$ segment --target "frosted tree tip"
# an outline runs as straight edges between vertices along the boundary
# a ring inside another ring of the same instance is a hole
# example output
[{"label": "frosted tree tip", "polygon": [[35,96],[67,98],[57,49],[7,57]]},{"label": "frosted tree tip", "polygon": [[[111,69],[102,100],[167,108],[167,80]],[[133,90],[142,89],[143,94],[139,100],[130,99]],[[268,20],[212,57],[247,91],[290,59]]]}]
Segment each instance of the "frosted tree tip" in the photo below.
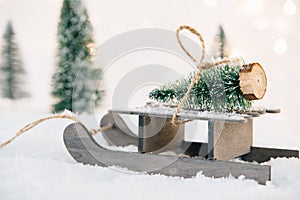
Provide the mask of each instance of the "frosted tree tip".
[{"label": "frosted tree tip", "polygon": [[62,114],[62,115],[66,115],[71,117],[75,117],[75,114],[71,111],[67,109],[65,109],[63,113]]}]

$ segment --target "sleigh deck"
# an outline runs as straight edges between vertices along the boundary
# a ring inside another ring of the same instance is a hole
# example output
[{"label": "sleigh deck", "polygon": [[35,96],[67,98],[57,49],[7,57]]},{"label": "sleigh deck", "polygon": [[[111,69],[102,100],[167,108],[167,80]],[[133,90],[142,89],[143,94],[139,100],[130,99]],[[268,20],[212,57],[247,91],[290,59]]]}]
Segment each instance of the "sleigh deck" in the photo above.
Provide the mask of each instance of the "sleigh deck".
[{"label": "sleigh deck", "polygon": [[[271,109],[257,108],[242,114],[236,113],[228,113],[188,110],[182,110],[176,118],[186,120],[203,120],[208,121],[208,143],[206,144],[206,149],[200,148],[201,153],[193,152],[191,153],[195,155],[213,160],[228,160],[248,154],[254,149],[257,149],[251,145],[253,145],[253,116],[257,117],[266,113],[277,113],[281,111],[278,109]],[[143,107],[130,109],[113,109],[108,112],[112,114],[118,114],[137,115],[139,116],[138,145],[138,150],[140,153],[149,152],[159,153],[179,147],[184,148],[180,145],[184,142],[184,133],[185,135],[184,125],[182,125],[176,129],[170,123],[173,114],[175,110],[174,108],[166,107],[158,107],[147,106]],[[162,139],[168,137],[167,141]],[[197,143],[193,142],[194,147]],[[294,156],[298,153],[296,152],[293,156]]]}]

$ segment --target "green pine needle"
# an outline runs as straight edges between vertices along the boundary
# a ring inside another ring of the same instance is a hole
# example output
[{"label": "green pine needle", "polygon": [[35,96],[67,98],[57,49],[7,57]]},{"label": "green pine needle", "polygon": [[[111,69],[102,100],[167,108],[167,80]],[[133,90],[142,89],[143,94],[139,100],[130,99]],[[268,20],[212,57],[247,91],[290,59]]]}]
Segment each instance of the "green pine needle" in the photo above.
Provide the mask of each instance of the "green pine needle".
[{"label": "green pine needle", "polygon": [[[184,107],[188,109],[204,110],[213,111],[220,111],[231,112],[236,110],[241,111],[249,110],[252,104],[252,102],[244,98],[241,90],[239,84],[239,77],[240,65],[230,65],[226,64],[212,67],[210,69],[204,70],[199,81],[195,84],[191,91],[190,95]],[[181,79],[179,79],[174,82],[158,88],[150,92],[149,96],[150,98],[159,102],[171,104],[179,104],[186,93],[189,85],[191,81],[195,74],[195,72],[193,72]]]}]

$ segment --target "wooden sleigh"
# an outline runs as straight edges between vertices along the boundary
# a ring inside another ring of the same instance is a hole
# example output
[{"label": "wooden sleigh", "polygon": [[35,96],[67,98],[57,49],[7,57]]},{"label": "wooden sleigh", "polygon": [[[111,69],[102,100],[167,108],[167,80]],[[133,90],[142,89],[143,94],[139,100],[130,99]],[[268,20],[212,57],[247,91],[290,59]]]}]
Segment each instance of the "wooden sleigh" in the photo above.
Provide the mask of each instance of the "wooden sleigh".
[{"label": "wooden sleigh", "polygon": [[[254,110],[246,114],[204,112],[196,111],[180,112],[177,117],[186,120],[208,120],[208,143],[188,142],[184,140],[185,129],[184,124],[180,126],[173,126],[170,122],[173,112],[172,108],[165,109],[146,106],[145,107],[127,110],[117,109],[109,110],[109,113],[102,118],[100,125],[102,127],[110,124],[112,128],[104,131],[102,133],[109,144],[119,146],[134,145],[138,145],[138,152],[132,152],[114,151],[106,149],[97,143],[85,126],[79,123],[75,123],[68,126],[65,130],[63,136],[64,142],[68,151],[75,160],[80,163],[107,167],[108,166],[118,166],[132,170],[152,174],[161,174],[171,176],[192,177],[201,172],[206,176],[217,178],[231,176],[235,177],[244,176],[248,179],[255,179],[259,184],[264,184],[271,179],[271,166],[258,164],[267,161],[271,158],[284,157],[299,157],[299,150],[276,149],[272,148],[256,147],[252,145],[253,137],[253,116],[258,116],[265,113],[272,113],[280,111],[278,110],[262,109]],[[124,121],[118,114],[133,115],[138,115],[138,136],[131,132]],[[176,153],[173,156],[160,154],[167,151],[172,151]],[[237,162],[235,158],[248,162]]]},{"label": "wooden sleigh", "polygon": [[[201,42],[202,54],[197,66],[198,70],[189,82],[189,86],[177,109],[171,107],[147,105],[141,108],[129,109],[111,109],[101,121],[100,126],[104,127],[108,125],[113,128],[103,131],[103,135],[111,145],[124,146],[131,144],[138,146],[138,152],[132,153],[105,149],[95,141],[87,129],[81,124],[77,123],[69,125],[64,132],[64,142],[71,156],[79,163],[103,166],[118,166],[139,172],[164,174],[174,176],[191,177],[201,172],[206,176],[218,178],[231,175],[235,177],[244,176],[249,179],[253,179],[262,185],[271,180],[271,166],[257,163],[262,163],[276,157],[299,157],[299,150],[293,150],[266,148],[253,146],[253,119],[265,113],[275,113],[281,111],[268,109],[255,109],[245,113],[229,113],[189,110],[178,111],[183,106],[195,84],[200,82],[202,71],[207,70],[211,67],[233,62],[240,62],[240,58],[235,61],[228,59],[223,59],[212,64],[203,62],[205,54],[205,47],[203,38],[198,31],[184,24],[177,29],[176,34],[180,46],[193,62],[198,61],[187,50],[180,39],[179,32],[185,29],[196,35]],[[238,80],[234,81],[246,100],[255,100],[260,99],[265,95],[267,82],[266,75],[260,63],[242,64],[239,69]],[[203,120],[208,121],[208,143],[189,142],[184,141],[185,129],[185,124],[175,126],[171,123],[173,115],[177,119],[185,121],[194,120]],[[138,135],[133,134],[119,115],[138,115]],[[216,82],[223,81],[218,91],[222,90],[225,96],[224,81],[217,75]],[[160,154],[168,151],[174,151],[174,156]],[[175,89],[171,96],[176,96]],[[247,162],[239,162],[237,158]],[[230,78],[229,83],[233,84]]]}]

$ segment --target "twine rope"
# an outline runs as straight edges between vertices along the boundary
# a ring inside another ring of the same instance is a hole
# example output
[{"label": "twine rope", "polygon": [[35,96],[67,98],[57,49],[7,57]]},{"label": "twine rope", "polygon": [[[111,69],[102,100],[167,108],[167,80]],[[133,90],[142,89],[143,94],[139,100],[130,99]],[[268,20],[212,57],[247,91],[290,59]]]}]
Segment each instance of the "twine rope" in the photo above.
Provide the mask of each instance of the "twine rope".
[{"label": "twine rope", "polygon": [[[225,58],[219,61],[213,62],[203,62],[203,61],[205,57],[205,43],[203,38],[201,34],[195,29],[187,25],[182,25],[177,28],[176,33],[176,37],[179,44],[182,49],[191,60],[197,64],[197,68],[198,70],[194,77],[193,78],[190,83],[187,91],[181,101],[178,105],[172,117],[172,124],[175,125],[179,125],[184,123],[187,121],[177,120],[176,119],[178,114],[186,102],[190,95],[190,93],[196,83],[200,80],[203,70],[208,69],[211,67],[222,64],[231,62],[235,62],[239,60],[238,58],[233,59]],[[198,40],[199,38],[202,49],[201,56],[199,61],[196,60],[192,55],[184,46],[182,41],[180,37],[180,31],[185,30],[183,29],[187,30],[198,37]]]},{"label": "twine rope", "polygon": [[[2,148],[6,146],[12,142],[18,137],[31,129],[45,121],[52,119],[69,119],[77,123],[82,123],[80,120],[73,115],[67,114],[55,114],[50,116],[49,116],[42,118],[41,118],[26,125],[22,128],[11,138],[3,143],[0,144],[0,148]],[[108,124],[107,126],[102,127],[99,129],[92,129],[89,131],[91,135],[94,135],[100,132],[111,129],[113,126],[112,124]]]},{"label": "twine rope", "polygon": [[113,128],[113,124],[111,123],[107,124],[107,125],[102,127],[98,129],[90,129],[89,131],[91,135],[96,135],[97,133],[112,129]]}]

